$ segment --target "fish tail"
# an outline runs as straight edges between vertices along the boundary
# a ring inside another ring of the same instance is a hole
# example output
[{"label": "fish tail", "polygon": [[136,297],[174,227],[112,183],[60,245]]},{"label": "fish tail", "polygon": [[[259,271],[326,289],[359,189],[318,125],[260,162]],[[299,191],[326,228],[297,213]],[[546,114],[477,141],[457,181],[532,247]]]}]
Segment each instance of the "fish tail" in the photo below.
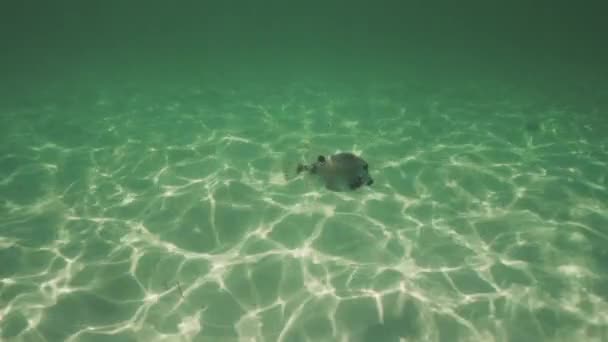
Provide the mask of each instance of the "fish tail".
[{"label": "fish tail", "polygon": [[301,164],[300,162],[297,166],[296,170],[297,174],[299,174],[303,171],[305,171],[309,169],[308,166]]}]

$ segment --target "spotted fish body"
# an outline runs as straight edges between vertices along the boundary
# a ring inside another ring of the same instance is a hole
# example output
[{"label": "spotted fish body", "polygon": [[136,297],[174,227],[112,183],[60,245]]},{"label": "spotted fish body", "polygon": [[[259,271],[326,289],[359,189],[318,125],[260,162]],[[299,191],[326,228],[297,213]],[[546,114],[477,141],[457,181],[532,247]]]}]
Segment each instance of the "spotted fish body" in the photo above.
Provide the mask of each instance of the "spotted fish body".
[{"label": "spotted fish body", "polygon": [[297,173],[307,171],[311,174],[318,175],[323,181],[327,189],[334,191],[342,191],[355,190],[365,185],[371,186],[374,182],[370,175],[367,162],[361,158],[349,152],[343,152],[326,157],[320,155],[315,162],[309,165],[300,164],[297,168]]}]

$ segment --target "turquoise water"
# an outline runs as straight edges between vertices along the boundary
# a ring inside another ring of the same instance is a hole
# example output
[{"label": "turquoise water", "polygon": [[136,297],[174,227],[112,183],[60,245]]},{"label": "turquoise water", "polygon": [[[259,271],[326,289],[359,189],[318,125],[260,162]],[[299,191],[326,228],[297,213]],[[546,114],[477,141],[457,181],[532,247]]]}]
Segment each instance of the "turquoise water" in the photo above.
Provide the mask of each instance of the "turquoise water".
[{"label": "turquoise water", "polygon": [[[577,10],[553,1],[549,11],[541,5],[492,6],[480,2],[474,10],[459,6],[354,5],[348,8],[336,2],[298,6],[269,1],[268,7],[222,3],[168,7],[151,1],[142,7],[108,1],[106,6],[50,3],[33,8],[23,2],[1,10],[0,101],[0,341],[100,341],[293,342],[307,341],[402,342],[445,342],[608,341],[608,78],[602,12],[590,6]],[[329,192],[315,176],[295,173],[297,164],[347,150],[367,160],[374,185],[350,192]]]}]

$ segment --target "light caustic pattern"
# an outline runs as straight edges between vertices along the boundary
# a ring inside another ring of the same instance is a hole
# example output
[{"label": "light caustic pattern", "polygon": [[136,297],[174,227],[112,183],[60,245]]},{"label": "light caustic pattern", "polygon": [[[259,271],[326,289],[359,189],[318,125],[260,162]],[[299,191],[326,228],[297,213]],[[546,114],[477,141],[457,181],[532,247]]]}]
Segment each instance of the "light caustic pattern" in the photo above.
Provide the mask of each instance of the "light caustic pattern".
[{"label": "light caustic pattern", "polygon": [[[433,94],[401,84],[385,84],[358,90],[300,85],[278,88],[206,89],[163,89],[162,96],[133,88],[122,94],[99,93],[93,97],[4,109],[0,189],[0,329],[2,338],[14,341],[606,341],[608,317],[608,261],[607,126],[598,113],[557,106],[534,106],[534,101],[501,101],[502,94],[479,94],[487,88],[469,89],[477,98],[447,88]],[[337,151],[355,151],[368,160],[375,185],[356,192],[330,193],[311,177],[293,175],[294,163]]]}]

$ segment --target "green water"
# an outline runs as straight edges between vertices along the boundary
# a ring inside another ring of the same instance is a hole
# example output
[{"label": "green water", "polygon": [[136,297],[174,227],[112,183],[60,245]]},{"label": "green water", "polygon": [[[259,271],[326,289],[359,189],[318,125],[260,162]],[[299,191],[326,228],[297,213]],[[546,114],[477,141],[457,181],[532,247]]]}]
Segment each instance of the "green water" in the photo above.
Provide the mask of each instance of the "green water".
[{"label": "green water", "polygon": [[[118,1],[86,6],[66,2],[7,6],[3,9],[0,102],[0,341],[505,341],[608,341],[608,77],[600,7],[571,8],[556,2],[550,6],[475,4],[443,6],[403,5],[388,1],[366,6],[354,3],[202,2],[198,4],[127,6]],[[341,151],[352,151],[368,161],[374,184],[351,192],[331,192],[314,175],[295,175],[296,164]]]}]

